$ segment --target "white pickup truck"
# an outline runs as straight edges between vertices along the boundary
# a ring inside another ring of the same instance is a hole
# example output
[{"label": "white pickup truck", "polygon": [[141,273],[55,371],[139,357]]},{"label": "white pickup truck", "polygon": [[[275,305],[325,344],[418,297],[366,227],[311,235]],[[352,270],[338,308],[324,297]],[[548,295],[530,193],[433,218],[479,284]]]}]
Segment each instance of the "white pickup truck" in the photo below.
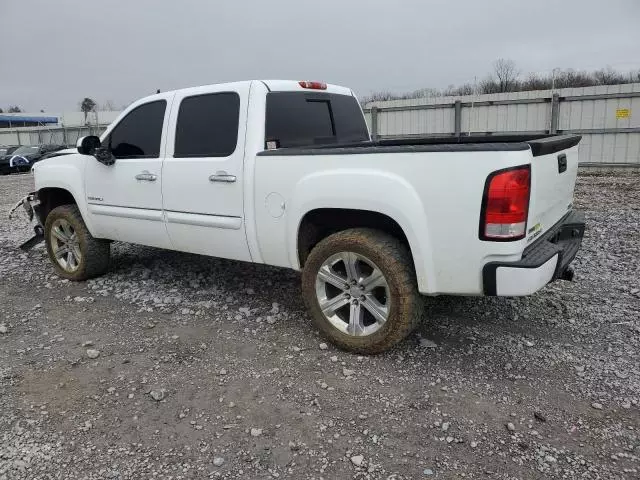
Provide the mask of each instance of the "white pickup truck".
[{"label": "white pickup truck", "polygon": [[577,136],[458,138],[436,138],[371,141],[361,108],[350,89],[318,82],[276,81],[248,81],[184,89],[153,95],[131,104],[101,136],[80,139],[77,153],[42,161],[33,166],[36,190],[20,202],[37,221],[36,236],[22,246],[27,249],[43,237],[56,272],[65,279],[84,280],[107,272],[112,240],[302,270],[302,292],[315,326],[334,344],[354,352],[381,353],[407,336],[420,320],[423,309],[422,295],[531,295],[553,280],[572,277],[570,266],[585,233],[583,216],[571,207],[577,171]]}]

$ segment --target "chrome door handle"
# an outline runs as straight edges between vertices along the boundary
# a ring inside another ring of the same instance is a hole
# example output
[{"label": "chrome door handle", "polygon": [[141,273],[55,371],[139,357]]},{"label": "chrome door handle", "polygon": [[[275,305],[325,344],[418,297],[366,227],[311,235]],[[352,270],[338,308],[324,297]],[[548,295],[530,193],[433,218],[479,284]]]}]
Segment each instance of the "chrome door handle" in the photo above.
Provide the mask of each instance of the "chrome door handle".
[{"label": "chrome door handle", "polygon": [[236,182],[236,176],[234,175],[227,174],[227,172],[223,171],[219,171],[209,177],[209,181],[213,182],[217,182],[230,183]]},{"label": "chrome door handle", "polygon": [[140,173],[135,176],[135,179],[141,181],[152,181],[150,182],[156,181],[157,177],[157,175],[149,172],[150,171],[145,170],[144,171]]}]

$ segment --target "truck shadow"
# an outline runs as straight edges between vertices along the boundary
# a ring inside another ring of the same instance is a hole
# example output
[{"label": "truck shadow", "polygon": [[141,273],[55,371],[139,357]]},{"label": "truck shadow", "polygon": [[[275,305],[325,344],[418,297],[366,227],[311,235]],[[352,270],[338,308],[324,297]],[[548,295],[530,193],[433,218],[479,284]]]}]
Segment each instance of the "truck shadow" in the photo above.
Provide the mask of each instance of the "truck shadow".
[{"label": "truck shadow", "polygon": [[[114,244],[112,266],[108,275],[144,283],[158,295],[166,295],[177,290],[184,299],[186,305],[214,298],[240,306],[245,304],[260,312],[267,312],[276,303],[288,316],[286,328],[299,329],[302,322],[306,330],[311,325],[301,297],[299,272],[262,265],[124,244]],[[550,296],[546,289],[532,296],[517,298],[489,297],[455,297],[451,296],[425,297],[425,310],[422,322],[414,335],[393,350],[415,349],[421,338],[432,340],[442,349],[463,349],[471,345],[527,338],[536,338],[540,341],[552,339],[557,342],[571,335],[570,330],[563,328],[563,320],[572,310],[554,294]]]}]

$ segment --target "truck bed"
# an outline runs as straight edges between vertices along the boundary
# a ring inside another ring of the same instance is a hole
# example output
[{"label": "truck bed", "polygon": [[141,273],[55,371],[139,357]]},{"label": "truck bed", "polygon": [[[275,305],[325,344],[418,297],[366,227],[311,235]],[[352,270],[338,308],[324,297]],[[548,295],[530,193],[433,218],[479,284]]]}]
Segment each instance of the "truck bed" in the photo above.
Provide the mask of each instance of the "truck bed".
[{"label": "truck bed", "polygon": [[258,153],[258,155],[286,156],[293,155],[334,155],[357,154],[394,153],[427,152],[504,151],[514,151],[531,150],[534,157],[550,154],[573,147],[581,141],[581,135],[492,135],[488,136],[436,137],[385,139],[365,142],[319,145],[308,147],[297,147],[268,150]]}]

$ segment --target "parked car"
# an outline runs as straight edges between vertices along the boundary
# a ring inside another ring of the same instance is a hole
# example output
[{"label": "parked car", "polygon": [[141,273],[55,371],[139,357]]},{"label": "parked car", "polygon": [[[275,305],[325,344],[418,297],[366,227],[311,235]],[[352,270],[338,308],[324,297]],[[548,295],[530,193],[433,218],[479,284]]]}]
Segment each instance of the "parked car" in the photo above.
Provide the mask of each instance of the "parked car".
[{"label": "parked car", "polygon": [[332,342],[345,350],[371,354],[386,350],[406,337],[424,315],[421,295],[531,295],[553,280],[572,278],[570,264],[580,247],[585,227],[583,215],[573,209],[573,194],[578,168],[578,136],[492,138],[488,140],[443,138],[371,141],[360,105],[350,89],[318,82],[250,81],[169,91],[141,99],[127,108],[100,138],[92,136],[79,140],[77,153],[43,161],[33,166],[36,190],[19,202],[39,223],[28,247],[43,238],[55,271],[65,279],[84,280],[107,272],[112,240],[302,270],[302,295],[315,326]]},{"label": "parked car", "polygon": [[44,160],[50,158],[62,156],[74,153],[78,153],[77,147],[69,148],[67,148],[63,146],[61,150],[58,150],[52,151],[43,155],[39,160],[39,161]]},{"label": "parked car", "polygon": [[4,158],[3,157],[12,153],[20,146],[16,145],[14,146],[0,146],[0,158]]},{"label": "parked car", "polygon": [[58,151],[66,147],[62,145],[58,145],[47,144],[43,145],[21,146],[17,148],[12,152],[3,156],[0,160],[0,174],[5,174],[19,172],[25,172],[30,170],[34,163],[38,162],[47,154]]}]

